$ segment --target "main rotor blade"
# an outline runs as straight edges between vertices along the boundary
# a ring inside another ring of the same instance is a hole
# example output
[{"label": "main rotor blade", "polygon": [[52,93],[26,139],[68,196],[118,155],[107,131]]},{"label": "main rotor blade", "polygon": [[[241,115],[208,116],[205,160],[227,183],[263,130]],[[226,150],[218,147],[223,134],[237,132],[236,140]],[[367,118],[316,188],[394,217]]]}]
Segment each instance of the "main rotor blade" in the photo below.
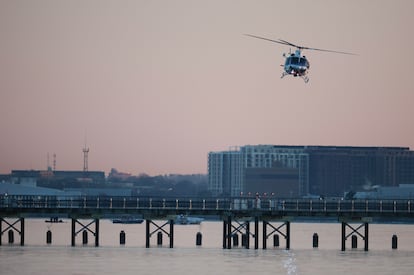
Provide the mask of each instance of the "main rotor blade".
[{"label": "main rotor blade", "polygon": [[255,38],[266,40],[272,42],[281,44],[286,45],[295,46],[295,47],[297,46],[293,45],[292,44],[285,41],[280,40],[280,41],[270,39],[266,38],[253,35],[249,34],[244,34],[247,36],[249,36]]},{"label": "main rotor blade", "polygon": [[299,46],[284,40],[280,39],[278,40],[281,41],[285,43],[287,45],[289,45],[295,47],[299,49],[303,49],[303,47]]},{"label": "main rotor blade", "polygon": [[313,50],[320,51],[336,53],[352,55],[356,55],[357,54],[347,52],[339,51],[330,50],[314,48],[307,47],[301,46],[296,45],[287,41],[280,39],[279,40],[287,44],[295,47],[299,49]]},{"label": "main rotor blade", "polygon": [[304,47],[300,47],[300,49],[313,50],[317,51],[321,51],[335,53],[343,54],[352,55],[356,55],[358,54],[346,52],[340,51],[329,50],[323,49],[314,48]]},{"label": "main rotor blade", "polygon": [[247,36],[260,39],[265,40],[276,43],[280,43],[279,44],[291,46],[301,50],[303,49],[307,50],[311,50],[329,52],[342,54],[353,55],[358,55],[356,54],[347,52],[330,50],[325,49],[313,48],[296,45],[285,40],[280,39],[276,40],[274,40],[262,37],[249,34],[244,34]]}]

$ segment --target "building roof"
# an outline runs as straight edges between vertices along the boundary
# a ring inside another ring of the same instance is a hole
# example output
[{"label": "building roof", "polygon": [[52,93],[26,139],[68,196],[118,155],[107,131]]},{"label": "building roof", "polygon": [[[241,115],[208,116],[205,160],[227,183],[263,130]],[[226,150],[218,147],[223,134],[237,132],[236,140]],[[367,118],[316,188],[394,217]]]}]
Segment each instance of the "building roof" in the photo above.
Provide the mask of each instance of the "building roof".
[{"label": "building roof", "polygon": [[0,195],[19,195],[40,196],[55,196],[74,195],[78,195],[73,193],[68,193],[61,190],[48,188],[29,186],[19,184],[3,183],[0,183]]}]

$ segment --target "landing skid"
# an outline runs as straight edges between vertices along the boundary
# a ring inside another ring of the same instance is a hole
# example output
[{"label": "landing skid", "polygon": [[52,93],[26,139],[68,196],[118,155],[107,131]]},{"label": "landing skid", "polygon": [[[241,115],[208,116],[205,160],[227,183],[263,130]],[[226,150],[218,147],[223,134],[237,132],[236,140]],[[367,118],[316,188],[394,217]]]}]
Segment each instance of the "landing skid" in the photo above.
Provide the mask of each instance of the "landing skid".
[{"label": "landing skid", "polygon": [[308,83],[309,82],[309,78],[306,76],[301,76],[301,78],[305,81],[303,82]]},{"label": "landing skid", "polygon": [[[303,82],[308,83],[309,81],[309,77],[308,77],[304,75],[303,76],[299,76],[305,81]],[[281,76],[281,78],[283,78],[288,75],[291,75],[289,73],[283,72]]]}]

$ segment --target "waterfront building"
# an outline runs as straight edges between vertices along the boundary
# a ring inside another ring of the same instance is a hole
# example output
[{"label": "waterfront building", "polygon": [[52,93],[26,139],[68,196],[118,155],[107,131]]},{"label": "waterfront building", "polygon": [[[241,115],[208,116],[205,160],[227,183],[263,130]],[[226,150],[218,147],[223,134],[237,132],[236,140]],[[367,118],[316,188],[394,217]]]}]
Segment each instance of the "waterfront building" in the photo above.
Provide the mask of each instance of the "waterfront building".
[{"label": "waterfront building", "polygon": [[405,147],[363,147],[341,146],[294,146],[272,145],[247,145],[227,151],[209,153],[208,166],[209,190],[214,195],[227,195],[236,196],[253,194],[268,195],[279,197],[291,197],[306,196],[311,194],[322,196],[343,196],[344,192],[365,190],[377,185],[382,186],[397,186],[401,184],[407,184],[414,183],[414,152]]},{"label": "waterfront building", "polygon": [[211,191],[214,196],[238,196],[242,190],[242,180],[243,170],[241,154],[238,150],[230,150],[232,151],[218,152],[213,152],[209,153],[208,160],[208,172],[209,191]]}]

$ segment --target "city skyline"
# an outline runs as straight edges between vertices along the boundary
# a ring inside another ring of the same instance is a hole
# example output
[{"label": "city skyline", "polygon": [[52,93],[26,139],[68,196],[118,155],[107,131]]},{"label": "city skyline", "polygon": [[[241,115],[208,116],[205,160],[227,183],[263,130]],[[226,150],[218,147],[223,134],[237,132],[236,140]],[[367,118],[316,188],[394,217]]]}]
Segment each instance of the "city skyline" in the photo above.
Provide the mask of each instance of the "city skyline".
[{"label": "city skyline", "polygon": [[[414,148],[414,128],[412,124],[414,95],[411,91],[411,65],[414,61],[414,38],[409,28],[414,24],[412,1],[356,1],[218,1],[57,1],[0,1],[0,174],[19,169],[43,170],[47,165],[47,155],[56,154],[56,170],[82,170],[85,138],[89,149],[89,170],[101,170],[107,173],[113,168],[132,174],[207,174],[207,153],[214,151],[224,151],[233,146],[265,144],[340,146],[393,146]],[[305,84],[302,79],[288,76],[280,80],[284,53],[289,52],[289,47],[246,37],[245,33],[287,41],[304,46],[357,53],[353,56],[304,51],[310,63],[309,83]]]}]

